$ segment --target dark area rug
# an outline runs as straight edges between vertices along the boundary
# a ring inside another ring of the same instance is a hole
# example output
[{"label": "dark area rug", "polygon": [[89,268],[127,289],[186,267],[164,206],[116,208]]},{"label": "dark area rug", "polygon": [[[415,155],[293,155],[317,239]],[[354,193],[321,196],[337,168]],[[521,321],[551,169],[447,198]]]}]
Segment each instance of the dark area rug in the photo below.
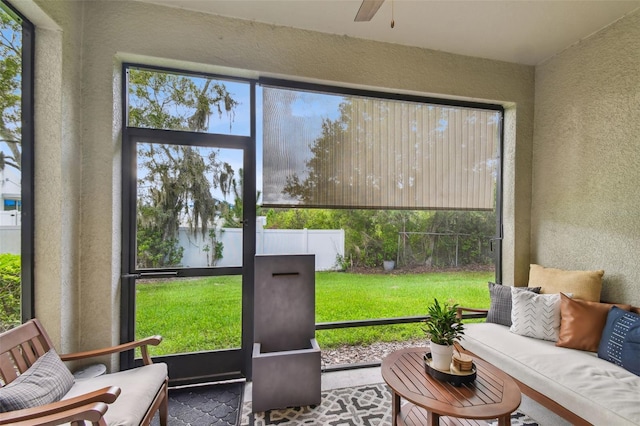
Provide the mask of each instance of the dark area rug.
[{"label": "dark area rug", "polygon": [[[168,409],[169,415],[168,426],[235,426],[239,424],[244,382],[217,384],[211,385],[169,389],[169,405]],[[150,425],[159,426],[159,418],[157,414]]]},{"label": "dark area rug", "polygon": [[[322,392],[322,403],[316,406],[294,407],[281,410],[270,410],[266,412],[252,413],[250,402],[243,403],[241,426],[293,425],[336,426],[391,426],[391,394],[386,384],[375,384],[362,386],[338,389]],[[521,412],[516,411],[511,417],[511,424],[519,426],[538,426],[537,422]],[[497,425],[497,420],[487,422],[488,426]]]}]

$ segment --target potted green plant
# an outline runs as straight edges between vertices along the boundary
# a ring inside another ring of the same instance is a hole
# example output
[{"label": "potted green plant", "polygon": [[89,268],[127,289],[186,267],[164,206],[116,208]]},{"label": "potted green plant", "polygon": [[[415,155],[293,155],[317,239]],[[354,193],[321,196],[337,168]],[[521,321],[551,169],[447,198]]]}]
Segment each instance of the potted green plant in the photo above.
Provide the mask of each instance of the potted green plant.
[{"label": "potted green plant", "polygon": [[454,304],[450,305],[449,303],[440,304],[438,300],[434,298],[434,303],[428,309],[428,317],[424,322],[423,330],[426,336],[430,341],[430,346],[432,358],[432,367],[441,370],[447,371],[450,369],[455,341],[460,339],[464,332],[464,326],[457,317],[457,312],[458,304]]},{"label": "potted green plant", "polygon": [[396,246],[385,246],[383,249],[383,269],[387,272],[391,271],[395,268],[396,250]]}]

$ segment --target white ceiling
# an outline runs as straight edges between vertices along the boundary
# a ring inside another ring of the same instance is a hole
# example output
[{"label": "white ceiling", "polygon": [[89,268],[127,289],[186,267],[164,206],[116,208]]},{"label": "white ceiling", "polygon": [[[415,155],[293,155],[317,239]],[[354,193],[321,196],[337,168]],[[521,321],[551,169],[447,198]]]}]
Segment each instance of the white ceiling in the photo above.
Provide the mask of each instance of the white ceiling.
[{"label": "white ceiling", "polygon": [[[371,22],[354,22],[361,0],[140,0],[142,1],[236,18],[405,45],[414,46],[460,54],[531,65],[535,65],[554,55],[612,23],[624,15],[640,7],[640,1],[599,0],[595,1],[569,0],[562,1],[546,0],[527,1],[523,0],[386,0]],[[391,29],[392,10],[396,28]]]}]

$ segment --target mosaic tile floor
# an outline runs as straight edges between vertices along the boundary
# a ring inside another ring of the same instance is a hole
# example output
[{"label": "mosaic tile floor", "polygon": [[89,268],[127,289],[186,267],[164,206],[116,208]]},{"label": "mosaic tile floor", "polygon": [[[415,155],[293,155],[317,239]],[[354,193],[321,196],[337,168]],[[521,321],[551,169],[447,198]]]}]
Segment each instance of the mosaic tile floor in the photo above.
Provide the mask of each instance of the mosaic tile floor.
[{"label": "mosaic tile floor", "polygon": [[[391,393],[385,384],[373,384],[332,390],[323,392],[321,405],[315,406],[294,407],[281,410],[273,410],[252,414],[250,402],[243,404],[241,426],[293,425],[352,426],[374,426],[391,425]],[[520,412],[514,412],[512,416],[512,426],[538,426],[535,420]],[[488,426],[497,425],[497,420],[493,422],[487,422]]]}]

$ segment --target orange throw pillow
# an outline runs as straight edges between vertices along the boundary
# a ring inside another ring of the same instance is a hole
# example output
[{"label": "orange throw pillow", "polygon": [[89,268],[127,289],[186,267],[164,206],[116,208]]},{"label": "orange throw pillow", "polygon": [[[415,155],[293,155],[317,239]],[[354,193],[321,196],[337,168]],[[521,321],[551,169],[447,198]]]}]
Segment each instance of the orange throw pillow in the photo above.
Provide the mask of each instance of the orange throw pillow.
[{"label": "orange throw pillow", "polygon": [[605,326],[608,313],[612,306],[616,306],[627,311],[631,310],[631,305],[619,304],[613,304],[593,302],[571,298],[561,293],[561,302],[560,311],[561,319],[559,335],[556,346],[564,347],[594,352],[597,352],[602,333]]}]

